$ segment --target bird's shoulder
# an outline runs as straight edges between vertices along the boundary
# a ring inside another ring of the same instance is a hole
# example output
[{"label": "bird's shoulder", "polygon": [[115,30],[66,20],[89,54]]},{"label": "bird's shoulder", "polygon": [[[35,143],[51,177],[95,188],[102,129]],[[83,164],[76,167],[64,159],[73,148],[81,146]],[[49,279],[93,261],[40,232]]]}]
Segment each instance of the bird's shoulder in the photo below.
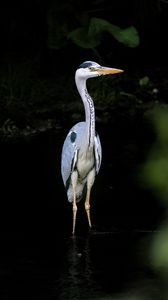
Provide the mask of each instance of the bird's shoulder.
[{"label": "bird's shoulder", "polygon": [[70,135],[73,131],[74,132],[77,133],[75,134],[82,132],[83,132],[83,131],[86,127],[86,122],[82,121],[84,122],[80,122],[74,125],[69,132]]},{"label": "bird's shoulder", "polygon": [[69,143],[72,148],[75,146],[83,135],[83,133],[86,127],[86,123],[84,122],[80,122],[76,124],[70,129],[70,130],[67,135],[66,140],[65,138],[65,143]]}]

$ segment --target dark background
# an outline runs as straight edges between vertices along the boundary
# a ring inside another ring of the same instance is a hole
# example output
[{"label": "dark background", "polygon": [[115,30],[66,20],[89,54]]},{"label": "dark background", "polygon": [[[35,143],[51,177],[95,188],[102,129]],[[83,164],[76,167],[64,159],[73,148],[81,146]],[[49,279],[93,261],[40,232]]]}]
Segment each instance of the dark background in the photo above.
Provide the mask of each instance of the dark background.
[{"label": "dark background", "polygon": [[[154,130],[150,122],[143,117],[147,109],[154,106],[155,100],[153,94],[149,97],[148,91],[137,91],[137,80],[146,75],[153,79],[153,87],[162,88],[159,101],[166,102],[167,52],[167,23],[168,3],[164,1],[129,0],[125,1],[50,1],[1,1],[0,8],[0,29],[1,45],[0,49],[1,81],[1,110],[0,114],[1,136],[0,164],[1,174],[1,201],[2,227],[2,232],[26,232],[37,233],[41,236],[56,232],[70,232],[71,222],[71,208],[66,201],[66,196],[60,174],[60,156],[63,141],[68,129],[76,122],[81,121],[81,115],[74,116],[75,111],[79,112],[77,101],[78,97],[74,83],[74,73],[79,64],[86,60],[95,60],[100,63],[125,69],[124,77],[116,79],[116,88],[136,95],[142,104],[141,108],[131,103],[128,96],[126,104],[114,102],[110,117],[106,120],[106,114],[98,110],[98,119],[97,128],[101,137],[103,148],[103,161],[101,173],[93,189],[93,219],[96,226],[111,228],[155,228],[162,217],[162,208],[152,192],[142,184],[138,175],[155,138]],[[95,51],[91,49],[83,49],[67,39],[65,45],[51,48],[48,41],[49,29],[49,12],[53,10],[58,23],[68,24],[70,30],[82,25],[83,19],[94,17],[102,18],[123,28],[134,25],[137,30],[140,38],[140,45],[135,48],[126,47],[105,33],[100,44]],[[30,100],[29,88],[37,81],[42,83],[40,91]],[[37,130],[37,124],[42,127],[50,118],[55,126],[43,130]],[[31,127],[30,134],[24,137],[20,134],[27,126]],[[69,104],[69,100],[75,96],[72,109],[64,111]],[[80,228],[86,223],[80,210],[81,220]],[[23,97],[20,96],[20,87],[24,87],[23,92]],[[15,131],[15,126],[17,134],[9,134],[10,130]],[[56,104],[60,98],[62,106]],[[7,131],[3,133],[6,125]],[[48,83],[43,87],[43,82]]]},{"label": "dark background", "polygon": [[[147,1],[135,1],[131,0],[125,1],[109,1],[95,1],[80,3],[80,1],[72,1],[68,2],[64,1],[7,1],[1,2],[1,61],[15,59],[15,61],[26,57],[40,59],[41,70],[45,75],[57,69],[67,70],[67,68],[76,68],[79,62],[93,55],[91,50],[80,49],[71,43],[66,47],[60,50],[53,49],[49,49],[47,42],[48,36],[48,12],[53,9],[56,13],[56,19],[62,23],[71,22],[70,30],[82,25],[83,20],[79,18],[85,14],[89,18],[94,17],[103,18],[118,26],[124,28],[132,25],[136,27],[140,36],[140,46],[135,49],[130,49],[117,43],[109,36],[105,36],[100,46],[101,53],[107,56],[108,46],[113,54],[112,60],[117,64],[119,63],[128,66],[140,67],[141,65],[146,66],[165,66],[166,62],[167,47],[166,43],[167,21],[167,2],[155,0]],[[68,54],[70,50],[73,50],[73,60],[71,60]]]},{"label": "dark background", "polygon": [[[156,127],[151,116],[153,111],[162,107],[167,108],[168,91],[167,68],[167,54],[168,2],[164,0],[110,0],[72,1],[40,0],[15,1],[4,0],[0,2],[0,228],[0,299],[57,299],[62,300],[69,299],[167,299],[167,257],[164,250],[167,246],[167,225],[160,227],[166,219],[167,184],[163,185],[166,201],[161,201],[162,182],[160,186],[161,194],[157,193],[149,187],[144,168],[151,156],[151,151],[156,150],[154,158],[167,157],[167,139],[160,130],[163,140],[158,138]],[[60,172],[61,149],[66,135],[71,126],[84,119],[84,110],[75,86],[74,77],[75,71],[84,60],[92,60],[106,66],[121,68],[126,72],[112,77],[95,78],[88,81],[88,89],[94,100],[96,111],[96,127],[101,139],[103,154],[102,166],[95,182],[91,196],[91,213],[93,228],[89,231],[82,201],[78,207],[76,230],[76,238],[71,238],[72,226],[72,206],[68,203]],[[106,32],[103,33],[99,45],[95,48],[83,48],[73,42],[68,35],[72,30],[89,24],[89,20],[94,17],[103,19],[122,28],[133,26],[137,29],[140,40],[138,47],[128,47]]]}]

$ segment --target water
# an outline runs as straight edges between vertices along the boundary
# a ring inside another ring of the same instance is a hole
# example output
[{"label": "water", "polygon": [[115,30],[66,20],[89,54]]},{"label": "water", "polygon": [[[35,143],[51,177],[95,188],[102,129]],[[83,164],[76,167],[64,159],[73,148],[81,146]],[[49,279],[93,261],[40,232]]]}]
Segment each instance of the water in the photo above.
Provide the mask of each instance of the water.
[{"label": "water", "polygon": [[82,202],[79,206],[77,221],[76,237],[72,238],[71,234],[72,228],[72,206],[67,202],[65,192],[60,174],[60,157],[63,135],[53,132],[36,137],[28,141],[22,141],[6,143],[1,143],[0,163],[1,167],[1,221],[0,240],[1,244],[0,255],[0,299],[10,299],[17,298],[34,300],[35,299],[136,299],[160,299],[160,283],[151,266],[149,251],[151,243],[157,229],[162,216],[159,204],[150,194],[147,190],[142,189],[137,183],[137,171],[142,161],[142,157],[132,141],[124,147],[120,139],[111,134],[111,131],[103,128],[100,132],[104,138],[102,142],[103,150],[103,162],[101,172],[96,181],[92,193],[92,202],[91,213],[93,225],[93,229],[89,232],[86,217]]},{"label": "water", "polygon": [[125,300],[127,295],[138,297],[134,299],[159,299],[160,288],[156,277],[153,273],[147,255],[152,234],[146,233],[104,233],[94,232],[89,234],[85,237],[78,237],[74,238],[57,236],[50,232],[49,236],[44,238],[37,236],[21,235],[18,233],[12,238],[7,235],[1,239],[1,250],[0,265],[1,269],[0,278],[0,289],[1,299],[12,299],[13,297],[25,299],[102,299],[119,299],[118,296]]}]

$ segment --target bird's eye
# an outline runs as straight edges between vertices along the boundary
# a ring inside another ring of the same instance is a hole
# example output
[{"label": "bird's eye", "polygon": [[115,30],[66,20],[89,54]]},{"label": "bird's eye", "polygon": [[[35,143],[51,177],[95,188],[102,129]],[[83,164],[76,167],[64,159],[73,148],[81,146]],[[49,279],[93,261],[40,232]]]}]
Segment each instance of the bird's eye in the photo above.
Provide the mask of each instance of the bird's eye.
[{"label": "bird's eye", "polygon": [[90,72],[91,71],[94,71],[96,69],[93,67],[89,67]]}]

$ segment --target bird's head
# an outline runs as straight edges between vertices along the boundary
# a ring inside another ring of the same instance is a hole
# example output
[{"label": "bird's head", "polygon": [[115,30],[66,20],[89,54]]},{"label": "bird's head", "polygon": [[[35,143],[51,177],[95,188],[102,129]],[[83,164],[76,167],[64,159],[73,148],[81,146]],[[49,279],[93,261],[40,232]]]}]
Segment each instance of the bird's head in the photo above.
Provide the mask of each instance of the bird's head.
[{"label": "bird's head", "polygon": [[123,72],[123,70],[114,68],[112,68],[101,66],[97,63],[92,61],[84,61],[79,67],[76,72],[76,76],[82,79],[86,79],[99,76],[104,75],[114,74]]}]

